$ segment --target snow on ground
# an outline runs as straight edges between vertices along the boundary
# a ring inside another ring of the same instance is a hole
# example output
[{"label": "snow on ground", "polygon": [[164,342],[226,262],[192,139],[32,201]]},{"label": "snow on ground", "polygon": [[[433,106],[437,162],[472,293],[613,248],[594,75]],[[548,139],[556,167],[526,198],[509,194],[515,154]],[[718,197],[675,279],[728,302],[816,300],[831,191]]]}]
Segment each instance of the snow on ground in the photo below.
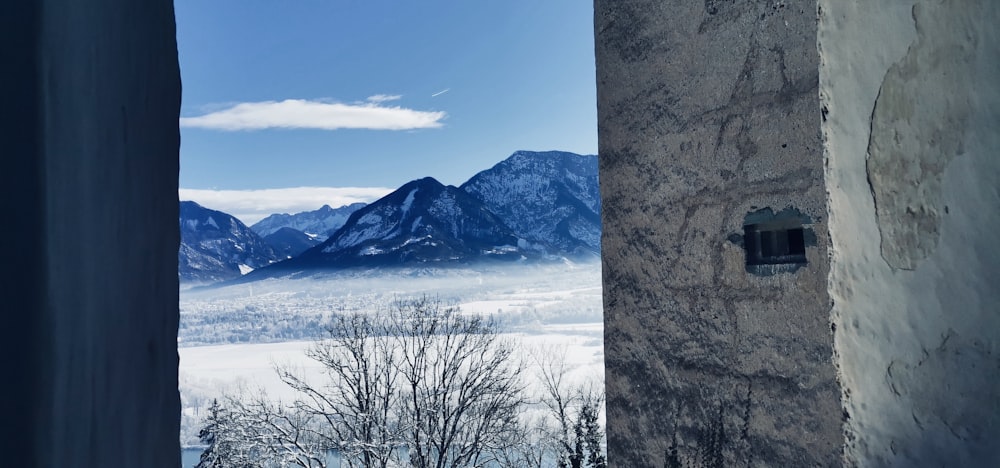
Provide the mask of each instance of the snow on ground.
[{"label": "snow on ground", "polygon": [[[290,401],[296,397],[296,393],[279,380],[274,370],[275,365],[289,366],[302,371],[307,378],[322,381],[322,366],[305,356],[305,351],[314,341],[293,341],[280,343],[264,343],[206,346],[179,348],[182,392],[186,387],[203,393],[214,391],[220,393],[237,391],[242,386],[249,390],[261,388],[270,396],[282,401]],[[504,338],[510,338],[522,352],[521,357],[529,364],[528,377],[533,377],[537,369],[532,364],[531,353],[565,349],[569,370],[568,381],[582,383],[594,378],[596,382],[603,382],[603,341],[601,337],[603,323],[583,324],[577,329],[559,327],[546,332],[533,334],[519,333],[504,334]]]},{"label": "snow on ground", "polygon": [[332,273],[298,279],[271,279],[220,288],[183,290],[180,302],[181,321],[178,336],[178,346],[295,341],[319,338],[323,333],[323,325],[333,313],[357,311],[378,312],[388,310],[394,300],[427,296],[439,299],[443,304],[460,306],[465,313],[495,314],[512,331],[531,331],[544,324],[565,323],[592,323],[602,321],[600,263],[593,262],[578,264],[504,266],[487,269],[405,269],[388,273],[377,270]]},{"label": "snow on ground", "polygon": [[181,443],[195,444],[203,413],[212,400],[230,391],[263,389],[269,396],[287,403],[297,396],[276,375],[274,365],[286,365],[301,371],[308,379],[323,379],[322,368],[303,353],[314,340],[323,336],[323,325],[333,313],[356,311],[386,312],[395,300],[425,295],[461,308],[463,313],[491,315],[498,318],[506,331],[504,337],[513,340],[529,368],[522,374],[531,389],[539,368],[534,367],[533,355],[564,351],[569,369],[567,380],[573,384],[591,382],[600,388],[603,384],[603,334],[600,262],[579,264],[527,265],[487,269],[408,269],[390,273],[370,271],[331,274],[299,279],[278,279],[214,289],[192,289],[181,291],[181,321],[178,339],[180,359],[179,377],[183,409]]}]

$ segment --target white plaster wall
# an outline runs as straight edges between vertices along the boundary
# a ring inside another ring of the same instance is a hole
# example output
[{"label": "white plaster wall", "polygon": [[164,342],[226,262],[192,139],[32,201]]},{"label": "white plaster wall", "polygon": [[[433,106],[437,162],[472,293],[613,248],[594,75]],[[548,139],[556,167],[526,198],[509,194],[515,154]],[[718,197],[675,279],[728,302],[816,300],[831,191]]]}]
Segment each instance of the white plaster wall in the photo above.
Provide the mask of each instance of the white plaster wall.
[{"label": "white plaster wall", "polygon": [[[819,0],[820,99],[827,112],[824,127],[832,250],[829,288],[833,306],[831,320],[836,329],[835,346],[847,420],[845,455],[849,466],[1000,466],[1000,247],[1000,27],[1000,3],[989,0],[947,1]],[[919,71],[902,77],[903,91],[895,94],[893,117],[874,126],[889,133],[893,148],[879,147],[896,167],[873,179],[866,168],[874,107],[888,72],[898,62]],[[870,179],[883,197],[889,196],[901,211],[884,210],[878,216]],[[949,109],[955,102],[968,104],[968,119],[951,119]],[[939,141],[946,135],[958,135],[958,149],[942,148]],[[929,221],[914,229],[912,213],[926,214]],[[886,261],[908,255],[907,262]],[[906,243],[908,234],[920,244]]]}]

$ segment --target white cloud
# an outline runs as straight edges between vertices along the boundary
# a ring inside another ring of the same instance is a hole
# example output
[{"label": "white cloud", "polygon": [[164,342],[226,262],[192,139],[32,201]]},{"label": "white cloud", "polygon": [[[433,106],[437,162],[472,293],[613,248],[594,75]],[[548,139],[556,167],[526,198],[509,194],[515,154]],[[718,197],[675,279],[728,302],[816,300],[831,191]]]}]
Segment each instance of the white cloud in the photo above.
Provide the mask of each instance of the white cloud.
[{"label": "white cloud", "polygon": [[273,213],[293,213],[316,210],[325,204],[335,208],[352,203],[361,202],[370,203],[395,190],[382,187],[294,187],[276,189],[238,190],[179,189],[179,199],[195,201],[204,207],[225,212],[236,217],[246,224],[251,225]]},{"label": "white cloud", "polygon": [[401,96],[376,95],[368,98],[368,103],[351,104],[293,99],[288,100],[238,103],[201,116],[180,118],[180,126],[230,131],[278,128],[317,129],[328,130],[347,129],[406,130],[442,127],[441,121],[448,115],[441,111],[420,111],[397,106],[391,107],[381,106],[380,103],[395,100]]},{"label": "white cloud", "polygon": [[379,103],[397,100],[401,99],[403,97],[400,95],[394,95],[379,94],[368,97],[366,100],[375,103]]}]

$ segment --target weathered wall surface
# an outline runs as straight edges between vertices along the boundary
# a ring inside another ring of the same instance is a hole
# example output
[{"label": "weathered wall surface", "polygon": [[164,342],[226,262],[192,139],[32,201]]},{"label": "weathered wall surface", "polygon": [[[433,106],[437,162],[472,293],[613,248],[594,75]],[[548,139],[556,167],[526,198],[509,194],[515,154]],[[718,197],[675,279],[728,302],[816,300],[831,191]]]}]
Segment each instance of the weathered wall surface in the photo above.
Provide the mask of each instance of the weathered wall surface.
[{"label": "weathered wall surface", "polygon": [[991,0],[871,1],[820,0],[821,99],[829,114],[824,124],[832,247],[830,290],[847,425],[847,459],[856,466],[1000,466],[1000,262],[1000,56],[1000,4]]},{"label": "weathered wall surface", "polygon": [[19,228],[3,231],[3,245],[13,249],[31,249],[13,265],[27,268],[26,275],[7,284],[28,306],[15,312],[32,319],[14,322],[18,336],[4,351],[33,366],[6,381],[19,388],[16,404],[28,409],[5,416],[5,424],[21,432],[20,445],[4,452],[5,466],[178,467],[179,463],[176,330],[178,315],[176,256],[179,241],[177,224],[178,120],[180,89],[172,1],[48,0],[9,10],[13,36],[2,45],[23,59],[3,73],[15,75],[19,86],[5,90],[20,96],[2,111],[22,121],[5,158],[22,158],[30,164],[16,165],[18,198],[4,199],[5,206],[23,204],[29,217],[15,221],[31,230],[29,237]]},{"label": "weathered wall surface", "polygon": [[[601,190],[603,205],[603,263],[609,463],[616,467],[706,466],[839,466],[842,449],[842,412],[832,356],[833,338],[829,322],[827,214],[820,126],[815,2],[596,0],[595,11]],[[749,272],[741,243],[746,215],[764,209],[801,213],[812,236],[805,253],[808,263],[797,268]]]}]

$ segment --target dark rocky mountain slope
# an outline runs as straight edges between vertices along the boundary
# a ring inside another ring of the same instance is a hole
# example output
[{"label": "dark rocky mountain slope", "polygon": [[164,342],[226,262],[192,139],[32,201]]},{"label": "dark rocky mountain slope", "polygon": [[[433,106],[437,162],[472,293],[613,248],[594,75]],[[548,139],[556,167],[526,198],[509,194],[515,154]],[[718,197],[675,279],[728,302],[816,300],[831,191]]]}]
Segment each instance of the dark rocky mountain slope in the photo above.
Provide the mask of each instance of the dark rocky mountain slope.
[{"label": "dark rocky mountain slope", "polygon": [[263,240],[274,249],[277,254],[283,258],[292,258],[321,243],[319,236],[309,235],[299,230],[287,226],[282,227],[270,234],[263,237]]},{"label": "dark rocky mountain slope", "polygon": [[179,224],[181,235],[181,243],[178,253],[178,275],[182,282],[208,283],[236,278],[249,271],[269,265],[279,259],[279,255],[253,231],[236,218],[223,212],[209,209],[191,201],[181,201],[180,206]]},{"label": "dark rocky mountain slope", "polygon": [[500,219],[469,194],[452,186],[446,186],[432,178],[428,177],[407,183],[392,193],[353,213],[346,223],[321,245],[275,267],[279,269],[294,268],[333,268],[357,266],[393,266],[463,262],[486,259],[519,260],[538,254],[524,248],[523,241]]},{"label": "dark rocky mountain slope", "polygon": [[547,245],[554,255],[590,254],[599,256],[600,248],[601,228],[597,157],[557,151],[543,152],[518,151],[508,158],[489,169],[478,173],[460,188],[483,202],[487,208],[498,216],[519,235],[532,242]]}]

